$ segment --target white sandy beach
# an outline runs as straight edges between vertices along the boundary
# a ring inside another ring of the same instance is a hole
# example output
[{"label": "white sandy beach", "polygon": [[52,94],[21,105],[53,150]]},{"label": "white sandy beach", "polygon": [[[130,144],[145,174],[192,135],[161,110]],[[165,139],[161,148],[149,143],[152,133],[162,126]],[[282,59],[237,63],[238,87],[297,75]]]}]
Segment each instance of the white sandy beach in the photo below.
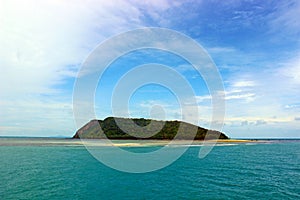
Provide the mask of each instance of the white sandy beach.
[{"label": "white sandy beach", "polygon": [[193,140],[195,141],[187,140],[112,140],[90,139],[83,139],[85,140],[77,139],[53,138],[0,138],[0,146],[26,146],[30,145],[43,146],[84,146],[82,145],[89,146],[96,146],[103,147],[107,146],[130,147],[137,147],[160,146],[192,146],[211,145],[218,144],[230,144],[253,143],[264,143],[267,141],[253,140],[232,139],[220,140]]}]

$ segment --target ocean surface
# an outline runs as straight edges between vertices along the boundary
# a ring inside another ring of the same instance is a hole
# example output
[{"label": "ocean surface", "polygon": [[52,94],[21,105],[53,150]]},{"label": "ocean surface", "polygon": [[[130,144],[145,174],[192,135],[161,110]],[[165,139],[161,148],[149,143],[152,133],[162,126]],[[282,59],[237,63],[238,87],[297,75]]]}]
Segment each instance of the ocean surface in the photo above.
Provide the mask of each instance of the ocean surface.
[{"label": "ocean surface", "polygon": [[[23,139],[17,138],[18,142],[11,143],[10,139],[0,138],[0,199],[91,199],[300,199],[300,141],[295,140],[261,143],[222,145],[216,146],[205,159],[198,159],[200,146],[192,146],[176,161],[167,167],[157,171],[143,174],[133,174],[117,171],[104,165],[93,157],[84,146],[46,143],[43,145],[29,142],[31,138]],[[151,151],[158,147],[122,147],[130,151],[139,152]],[[99,149],[104,148],[108,151],[110,147],[98,147]],[[171,148],[182,148],[179,146]]]}]

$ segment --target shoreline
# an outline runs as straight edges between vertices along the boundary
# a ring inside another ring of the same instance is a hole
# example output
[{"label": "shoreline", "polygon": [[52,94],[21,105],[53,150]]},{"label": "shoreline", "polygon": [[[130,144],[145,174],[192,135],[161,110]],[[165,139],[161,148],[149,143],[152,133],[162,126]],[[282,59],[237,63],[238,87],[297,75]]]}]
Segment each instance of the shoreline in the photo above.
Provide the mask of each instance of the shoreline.
[{"label": "shoreline", "polygon": [[[220,146],[225,145],[250,144],[255,144],[272,143],[278,141],[289,141],[287,140],[272,140],[250,139],[229,139],[207,140],[114,140],[92,139],[83,139],[61,138],[24,138],[16,137],[12,138],[4,137],[0,137],[0,146],[76,146],[113,147],[138,147],[171,146],[193,146],[216,145]],[[293,139],[292,141],[300,141],[300,139]]]}]

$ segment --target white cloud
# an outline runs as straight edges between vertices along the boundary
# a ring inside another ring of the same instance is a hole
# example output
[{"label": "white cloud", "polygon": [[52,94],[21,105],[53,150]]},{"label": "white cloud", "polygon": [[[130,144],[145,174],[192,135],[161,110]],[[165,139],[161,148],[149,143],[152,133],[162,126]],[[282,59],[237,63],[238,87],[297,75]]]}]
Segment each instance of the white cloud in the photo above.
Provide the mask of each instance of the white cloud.
[{"label": "white cloud", "polygon": [[175,69],[182,73],[190,71],[194,72],[192,71],[196,72],[194,67],[191,65],[187,64],[184,64],[177,66]]},{"label": "white cloud", "polygon": [[[73,122],[71,113],[69,113],[69,109],[61,109],[60,105],[63,101],[67,104],[71,104],[71,89],[72,85],[66,86],[69,88],[59,87],[67,81],[72,82],[80,65],[92,49],[109,36],[138,27],[144,26],[140,19],[142,12],[130,2],[124,1],[67,1],[49,0],[44,1],[26,0],[22,1],[10,0],[0,0],[0,69],[1,67],[0,79],[1,115],[0,126],[4,127],[15,121],[24,121],[23,125],[19,126],[19,134],[31,127],[35,127],[37,130],[46,128],[51,131],[54,130],[65,129],[66,127],[73,128],[71,123],[54,123],[60,120],[54,117],[64,116],[66,121]],[[33,121],[40,119],[44,119],[43,125],[38,125],[26,122],[26,119]],[[49,115],[53,112],[53,117]]]},{"label": "white cloud", "polygon": [[253,93],[243,93],[245,94],[240,94],[226,95],[225,99],[227,100],[238,99],[243,99],[247,101],[248,102],[253,101],[255,97],[255,94]]},{"label": "white cloud", "polygon": [[211,95],[204,95],[202,96],[196,96],[196,101],[199,103],[201,103],[205,101],[211,101],[212,98]]},{"label": "white cloud", "polygon": [[255,86],[255,85],[254,81],[242,80],[240,81],[236,81],[238,82],[233,83],[233,87],[251,87]]},{"label": "white cloud", "polygon": [[256,125],[269,124],[286,123],[294,121],[294,118],[292,117],[279,117],[273,118],[275,117],[271,117],[263,116],[265,117],[255,116],[243,116],[239,117],[228,117],[224,120],[227,124],[231,124],[250,125]]},{"label": "white cloud", "polygon": [[300,2],[296,0],[292,1],[284,1],[280,2],[276,8],[277,12],[274,13],[271,17],[270,24],[273,32],[280,32],[285,31],[285,37],[287,33],[290,34],[299,34],[300,30],[300,23],[298,19],[299,18],[300,8]]},{"label": "white cloud", "polygon": [[285,105],[284,108],[289,109],[295,109],[300,108],[300,105],[298,104],[287,104],[289,105]]},{"label": "white cloud", "polygon": [[169,27],[172,23],[172,19],[168,17],[165,16],[169,14],[169,12],[166,12],[171,9],[175,9],[175,10],[179,9],[181,5],[185,3],[185,1],[177,0],[149,0],[145,1],[135,0],[130,1],[137,7],[144,12],[145,15],[149,15],[151,18],[155,23],[157,25],[165,27]]},{"label": "white cloud", "polygon": [[300,56],[298,56],[296,57],[290,61],[282,65],[284,66],[282,67],[278,70],[281,75],[285,76],[291,80],[289,80],[292,84],[296,84],[299,85],[300,83]]},{"label": "white cloud", "polygon": [[56,101],[45,98],[41,100],[30,98],[24,98],[13,101],[1,101],[0,104],[1,109],[0,118],[0,136],[8,134],[18,136],[22,135],[33,136],[40,136],[59,135],[72,136],[76,130],[74,122],[72,119],[73,114],[72,111],[72,104],[68,102]]},{"label": "white cloud", "polygon": [[211,48],[207,48],[207,51],[210,53],[229,53],[236,52],[236,49],[232,47],[209,47]]},{"label": "white cloud", "polygon": [[240,79],[237,77],[235,77],[234,80],[233,80],[229,82],[225,92],[225,100],[240,100],[244,101],[248,103],[254,101],[256,97],[256,93],[254,87],[257,85],[254,80],[248,80],[251,78],[245,79]]},{"label": "white cloud", "polygon": [[[183,8],[185,2],[168,0],[156,1],[140,1],[136,0],[128,1],[69,1],[47,0],[43,1],[27,0],[22,1],[10,0],[0,0],[0,78],[1,82],[0,87],[0,130],[13,130],[13,126],[18,130],[28,130],[34,127],[36,131],[44,128],[65,130],[65,126],[69,130],[73,128],[71,111],[70,84],[67,95],[65,89],[58,86],[75,77],[80,65],[92,49],[112,35],[135,28],[144,26],[149,16],[150,25],[162,25],[166,27],[172,27],[176,24],[183,24],[182,13],[186,13],[185,18],[196,19],[191,15],[198,16],[195,12],[187,13]],[[299,112],[294,105],[298,105],[300,96],[299,90],[300,78],[300,61],[299,56],[285,63],[268,63],[274,68],[266,70],[265,66],[256,63],[256,55],[239,51],[237,47],[209,47],[208,52],[212,53],[224,66],[228,66],[225,70],[232,71],[234,65],[234,74],[226,75],[226,89],[227,117],[228,123],[240,123],[244,121],[244,128],[263,121],[268,123],[264,126],[277,123],[285,123],[293,127],[297,127]],[[300,29],[300,24],[298,19],[300,3],[296,1],[285,3],[279,3],[273,16],[269,16],[267,24],[271,26],[272,38],[276,36],[272,33],[282,32],[287,40],[287,33],[297,35]],[[207,122],[211,113],[209,105],[211,98],[207,96],[197,96],[198,105],[187,105],[192,112],[197,106],[202,115],[199,119]],[[201,23],[191,27],[196,34],[201,33]],[[178,110],[168,108],[172,115],[178,115]],[[249,13],[241,13],[237,16],[248,18]],[[40,121],[34,125],[25,119],[29,119]],[[177,42],[176,46],[181,49],[184,43]],[[182,71],[192,69],[186,66],[181,66]],[[58,116],[63,116],[58,120],[53,118]],[[277,115],[276,120],[269,116]],[[228,6],[237,6],[230,2]],[[254,66],[249,67],[245,69],[249,63]],[[18,125],[12,124],[17,121]]]},{"label": "white cloud", "polygon": [[[295,119],[298,115],[299,111],[298,107],[300,94],[299,89],[298,74],[299,58],[297,55],[295,58],[282,62],[269,62],[267,67],[266,65],[263,70],[254,70],[251,72],[248,70],[243,71],[241,70],[227,77],[226,88],[226,99],[235,99],[235,101],[226,101],[226,108],[227,112],[226,117],[227,131],[231,131],[235,134],[243,133],[244,135],[250,134],[251,130],[258,130],[253,128],[256,125],[262,125],[266,129],[261,129],[272,135],[270,130],[274,130],[274,135],[281,133],[276,132],[275,127],[289,130],[284,133],[286,136],[295,135],[294,129],[299,128],[299,124],[297,124]],[[244,100],[250,98],[244,102],[239,100]],[[253,66],[254,68],[258,68],[258,66]],[[240,103],[236,103],[237,99]],[[239,129],[236,127],[244,127]],[[260,133],[254,133],[258,135]],[[229,128],[233,126],[234,128]]]},{"label": "white cloud", "polygon": [[1,74],[1,91],[2,95],[9,94],[11,95],[23,93],[46,93],[53,92],[53,85],[60,84],[65,77],[76,75],[76,71],[79,65],[93,48],[105,38],[113,34],[133,28],[139,25],[139,17],[142,13],[130,4],[124,1],[119,1],[117,8],[114,1],[90,1],[86,2],[54,1],[42,1],[26,0],[24,1],[2,1],[2,5],[0,9],[0,51],[1,59],[0,64],[2,73]]}]

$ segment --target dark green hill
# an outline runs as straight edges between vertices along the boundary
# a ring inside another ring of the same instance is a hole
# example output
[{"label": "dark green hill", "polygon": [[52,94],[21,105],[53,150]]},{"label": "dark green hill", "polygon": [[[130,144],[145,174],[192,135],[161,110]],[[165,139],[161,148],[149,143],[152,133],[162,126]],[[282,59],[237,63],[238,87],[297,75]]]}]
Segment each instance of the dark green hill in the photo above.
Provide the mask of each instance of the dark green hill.
[{"label": "dark green hill", "polygon": [[[135,119],[119,118],[109,117],[103,120],[93,120],[89,122],[77,131],[73,138],[100,139],[105,138],[103,134],[104,133],[108,139],[159,139],[157,140],[167,139],[169,140],[174,138],[178,131],[180,126],[184,134],[176,139],[190,139],[203,140],[207,133],[208,129],[196,126],[185,122],[177,121],[161,121],[139,118],[141,119]],[[228,137],[223,133],[216,131],[209,131],[209,139],[228,139]],[[102,127],[103,132],[101,133],[99,125]],[[195,131],[197,131],[196,137],[192,137],[195,135]],[[118,125],[122,126],[122,131],[121,129]],[[156,133],[155,135],[151,135],[151,133]],[[123,130],[126,130],[126,134]],[[133,125],[132,121],[135,123]],[[157,129],[159,131],[154,131]],[[117,126],[116,120],[118,124]]]}]

